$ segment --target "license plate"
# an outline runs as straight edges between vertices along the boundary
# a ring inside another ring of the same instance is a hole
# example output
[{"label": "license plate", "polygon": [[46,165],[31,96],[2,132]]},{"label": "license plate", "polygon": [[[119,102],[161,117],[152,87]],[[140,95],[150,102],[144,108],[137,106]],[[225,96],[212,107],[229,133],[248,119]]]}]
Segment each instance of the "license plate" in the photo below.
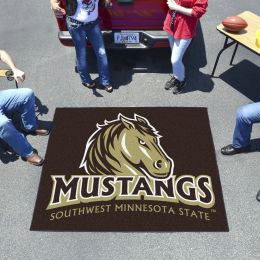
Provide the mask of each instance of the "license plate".
[{"label": "license plate", "polygon": [[119,32],[121,33],[114,33],[114,42],[117,44],[123,43],[127,44],[131,44],[132,42],[132,44],[139,43],[139,33]]}]

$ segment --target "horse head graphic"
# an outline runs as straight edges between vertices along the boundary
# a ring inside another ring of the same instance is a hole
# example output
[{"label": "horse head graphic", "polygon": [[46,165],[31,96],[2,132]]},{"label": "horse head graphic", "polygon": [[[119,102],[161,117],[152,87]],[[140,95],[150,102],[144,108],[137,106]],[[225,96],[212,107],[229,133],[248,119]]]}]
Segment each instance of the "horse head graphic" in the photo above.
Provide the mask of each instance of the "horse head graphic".
[{"label": "horse head graphic", "polygon": [[87,142],[84,155],[80,165],[80,168],[84,167],[87,174],[92,175],[117,175],[121,176],[138,175],[150,177],[158,179],[165,179],[173,174],[174,162],[166,153],[160,145],[160,139],[161,137],[156,130],[145,117],[135,114],[133,119],[128,118],[118,113],[118,119],[111,121],[105,121],[103,125],[97,124],[97,129],[90,137]]}]

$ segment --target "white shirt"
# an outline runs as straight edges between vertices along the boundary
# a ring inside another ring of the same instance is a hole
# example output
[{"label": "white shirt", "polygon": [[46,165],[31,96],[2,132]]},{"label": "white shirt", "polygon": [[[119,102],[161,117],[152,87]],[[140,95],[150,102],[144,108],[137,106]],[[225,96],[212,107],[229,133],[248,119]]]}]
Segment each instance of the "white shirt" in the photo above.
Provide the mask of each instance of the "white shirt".
[{"label": "white shirt", "polygon": [[71,17],[76,20],[82,22],[86,23],[94,21],[98,18],[98,6],[99,0],[77,0],[78,4],[77,9],[74,15],[72,16]]}]

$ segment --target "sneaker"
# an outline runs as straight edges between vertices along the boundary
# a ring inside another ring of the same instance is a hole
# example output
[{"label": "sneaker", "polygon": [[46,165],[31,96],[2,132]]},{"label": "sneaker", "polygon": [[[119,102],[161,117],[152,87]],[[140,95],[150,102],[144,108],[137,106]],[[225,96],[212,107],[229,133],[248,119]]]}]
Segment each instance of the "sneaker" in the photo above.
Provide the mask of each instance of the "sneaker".
[{"label": "sneaker", "polygon": [[173,89],[173,94],[178,94],[182,92],[186,83],[186,80],[182,81],[177,80],[179,79],[175,79],[175,83]]},{"label": "sneaker", "polygon": [[92,83],[82,83],[82,85],[90,89],[92,89],[96,87],[96,85],[94,81],[90,82]]},{"label": "sneaker", "polygon": [[167,81],[164,88],[167,90],[169,90],[174,87],[174,86],[176,79],[174,76],[168,81]]}]

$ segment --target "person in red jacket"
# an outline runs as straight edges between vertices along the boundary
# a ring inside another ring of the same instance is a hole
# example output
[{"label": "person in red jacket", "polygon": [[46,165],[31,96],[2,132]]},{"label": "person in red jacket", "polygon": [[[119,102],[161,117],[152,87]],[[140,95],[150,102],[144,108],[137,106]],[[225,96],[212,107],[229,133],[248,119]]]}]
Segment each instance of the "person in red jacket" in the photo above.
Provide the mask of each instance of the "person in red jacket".
[{"label": "person in red jacket", "polygon": [[169,8],[169,10],[166,16],[163,29],[168,33],[169,38],[169,42],[172,50],[171,59],[173,74],[172,78],[166,82],[165,87],[166,91],[172,89],[174,94],[182,92],[186,82],[185,75],[185,69],[182,60],[185,53],[192,39],[195,35],[196,30],[196,26],[200,18],[206,11],[208,4],[208,0],[167,0],[167,4]]}]

